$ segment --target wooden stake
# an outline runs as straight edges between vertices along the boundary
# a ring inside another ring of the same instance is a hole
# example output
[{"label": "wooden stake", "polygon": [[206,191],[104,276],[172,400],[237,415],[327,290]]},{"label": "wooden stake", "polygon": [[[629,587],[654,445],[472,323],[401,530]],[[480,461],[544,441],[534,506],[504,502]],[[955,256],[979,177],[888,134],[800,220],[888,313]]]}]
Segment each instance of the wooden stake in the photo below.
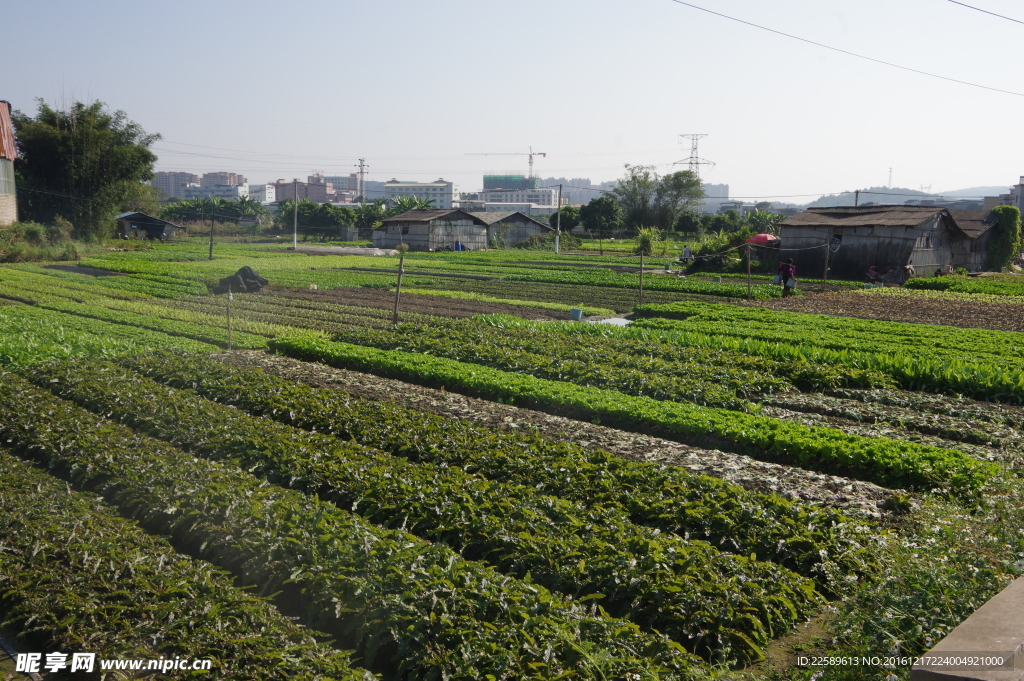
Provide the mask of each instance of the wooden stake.
[{"label": "wooden stake", "polygon": [[639,285],[639,304],[642,305],[643,303],[643,287],[644,265],[644,255],[643,250],[641,247],[640,256],[640,262]]},{"label": "wooden stake", "polygon": [[226,305],[227,305],[227,320],[228,342],[228,351],[232,351],[232,336],[231,311],[232,291],[231,293],[230,282],[228,285],[228,293]]},{"label": "wooden stake", "polygon": [[399,265],[395,299],[393,317],[393,325],[397,327],[399,316],[399,305],[403,272],[404,272],[404,252],[402,252],[400,256],[400,261]]}]

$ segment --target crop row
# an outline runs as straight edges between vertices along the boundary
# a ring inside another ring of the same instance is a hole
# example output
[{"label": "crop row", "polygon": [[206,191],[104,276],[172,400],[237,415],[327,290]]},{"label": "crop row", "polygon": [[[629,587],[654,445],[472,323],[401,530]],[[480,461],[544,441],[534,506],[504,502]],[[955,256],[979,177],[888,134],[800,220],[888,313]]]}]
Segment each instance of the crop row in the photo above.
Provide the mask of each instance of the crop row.
[{"label": "crop row", "polygon": [[[495,276],[504,282],[536,282],[596,286],[629,289],[638,289],[640,285],[639,274],[620,272],[604,268],[556,268],[500,267],[478,267],[470,265],[457,266],[453,264],[452,268],[465,273]],[[748,298],[748,289],[746,283],[704,281],[692,278],[648,274],[643,280],[644,290],[673,292],[716,296],[728,298]],[[750,290],[753,299],[781,297],[781,287],[768,284],[753,284]],[[421,276],[428,276],[437,269],[422,269],[413,264],[407,266],[408,271]]]},{"label": "crop row", "polygon": [[[0,447],[0,537],[0,587],[7,625],[27,629],[29,641],[49,650],[65,652],[70,665],[72,652],[92,652],[102,658],[214,658],[214,673],[221,679],[333,679],[351,681],[366,679],[370,674],[350,666],[347,655],[317,642],[312,633],[279,614],[273,607],[233,586],[231,578],[205,562],[176,553],[165,540],[148,535],[91,494],[68,491],[65,483],[15,458],[9,451]],[[100,663],[93,662],[98,677]]]},{"label": "crop row", "polygon": [[146,297],[169,298],[188,295],[207,295],[207,289],[203,284],[179,278],[143,274],[124,276],[107,276],[99,277],[62,270],[42,267],[27,264],[9,265],[9,269],[46,276],[60,280],[66,284],[73,283],[108,295],[112,292],[130,292]]},{"label": "crop row", "polygon": [[960,276],[946,276],[944,277],[928,277],[911,279],[903,285],[911,289],[945,291],[961,293],[1019,296],[1024,296],[1024,282],[1020,281],[1019,277],[1005,276],[972,277]]},{"label": "crop row", "polygon": [[664,637],[640,632],[634,625],[604,617],[586,604],[569,603],[538,586],[508,578],[481,564],[463,560],[443,546],[425,542],[403,532],[375,527],[357,516],[298,492],[259,482],[249,474],[215,463],[205,462],[58,399],[14,376],[4,376],[0,384],[0,433],[14,445],[55,470],[64,471],[79,484],[99,491],[114,505],[207,560],[232,570],[244,584],[257,585],[264,594],[284,589],[287,599],[302,608],[305,620],[336,635],[362,655],[366,666],[384,670],[394,679],[446,678],[470,681],[487,678],[553,679],[557,677],[662,680],[670,669],[685,672],[693,667],[688,656]]},{"label": "crop row", "polygon": [[[149,298],[145,300],[127,300],[83,290],[32,283],[6,284],[5,289],[43,307],[69,313],[99,318],[114,322],[154,329],[209,342],[226,343],[227,325],[225,301],[210,298],[205,308],[207,312],[179,309],[160,300]],[[299,333],[295,328],[253,321],[243,318],[232,321],[236,346],[242,347],[262,347],[265,343],[260,337]]]},{"label": "crop row", "polygon": [[119,363],[174,387],[194,390],[208,398],[311,431],[329,434],[410,459],[452,465],[494,480],[518,483],[589,506],[621,507],[635,523],[704,540],[742,555],[754,554],[815,578],[829,588],[832,576],[867,571],[862,548],[863,533],[839,511],[806,507],[778,496],[753,493],[717,478],[690,474],[684,469],[628,460],[602,451],[589,451],[577,445],[553,442],[530,433],[497,431],[466,421],[455,421],[387,402],[361,399],[335,390],[309,387],[259,371],[227,366],[207,358],[163,353],[152,356],[124,357]]},{"label": "crop row", "polygon": [[162,333],[65,314],[32,306],[19,305],[0,307],[0,366],[16,366],[49,359],[68,359],[74,357],[112,357],[118,355],[171,347],[188,352],[206,352],[216,350],[215,346],[190,339],[170,336]]},{"label": "crop row", "polygon": [[525,577],[570,596],[600,598],[602,607],[645,628],[655,628],[692,649],[712,657],[722,648],[744,658],[756,657],[770,637],[790,627],[818,601],[812,583],[776,565],[721,552],[704,542],[692,541],[634,525],[621,510],[601,508],[589,509],[521,485],[489,481],[448,466],[413,462],[325,435],[312,434],[264,418],[254,417],[101,362],[40,369],[30,373],[33,381],[89,408],[107,414],[204,457],[231,458],[278,483],[316,493],[381,525],[402,527],[427,540],[449,544],[467,558],[485,560],[508,574]]},{"label": "crop row", "polygon": [[[378,326],[391,323],[392,311],[380,308],[346,305],[273,295],[237,294],[231,311],[241,319],[281,326],[317,329],[329,329],[336,325]],[[162,305],[208,313],[224,312],[224,301],[210,298],[189,298],[184,300],[162,301]],[[432,321],[432,316],[403,312],[401,318],[418,321]]]},{"label": "crop row", "polygon": [[[898,287],[884,287],[856,291],[857,294],[873,297],[915,299],[925,299],[1005,304],[1012,305],[1024,305],[1024,294],[1018,295],[997,295],[982,293],[967,293],[948,290],[938,290]],[[1008,307],[1007,312],[1012,315]]]},{"label": "crop row", "polygon": [[837,474],[848,474],[888,486],[920,488],[945,488],[954,492],[971,494],[999,470],[995,465],[975,460],[964,453],[881,438],[859,437],[828,428],[809,427],[786,421],[733,411],[626,395],[620,392],[554,381],[441,358],[307,338],[279,338],[270,342],[271,349],[293,357],[384,376],[490,399],[512,400],[519,405],[621,428],[674,439],[688,444],[717,446],[759,457]]},{"label": "crop row", "polygon": [[993,401],[1024,402],[1024,362],[1017,351],[1017,334],[1011,332],[922,325],[744,308],[673,303],[668,305],[639,306],[636,313],[643,317],[660,317],[639,320],[626,329],[573,331],[673,343],[683,345],[737,350],[743,353],[780,360],[806,361],[883,372],[908,389],[961,394]]},{"label": "crop row", "polygon": [[749,400],[777,392],[799,389],[812,390],[839,387],[890,387],[893,381],[881,373],[828,365],[772,361],[735,352],[595,335],[571,335],[559,332],[564,325],[533,323],[505,315],[490,315],[473,320],[441,320],[429,325],[404,324],[397,328],[379,329],[363,328],[340,330],[334,339],[361,345],[428,354],[550,379],[618,390],[627,394],[744,410],[751,409]]},{"label": "crop row", "polygon": [[[610,308],[620,312],[632,311],[638,300],[638,291],[595,286],[533,282],[528,286],[515,287],[515,297],[523,299],[590,305]],[[483,281],[449,278],[443,279],[439,278],[431,287],[440,290],[475,292],[489,295],[500,296],[509,296],[510,285],[506,282],[498,281]],[[724,302],[728,299],[711,296],[657,291],[650,291],[645,288],[643,300],[655,303],[673,302],[684,299],[718,302]]]}]

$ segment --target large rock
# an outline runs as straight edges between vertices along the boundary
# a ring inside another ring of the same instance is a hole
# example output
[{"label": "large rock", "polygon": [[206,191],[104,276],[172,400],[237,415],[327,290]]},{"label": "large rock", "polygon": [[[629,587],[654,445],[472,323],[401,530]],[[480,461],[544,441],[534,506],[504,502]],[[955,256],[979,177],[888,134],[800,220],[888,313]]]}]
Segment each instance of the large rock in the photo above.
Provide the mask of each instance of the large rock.
[{"label": "large rock", "polygon": [[240,293],[261,291],[262,287],[268,284],[268,280],[262,277],[249,266],[244,266],[238,270],[235,274],[221,279],[218,285],[212,290],[216,294],[220,294],[229,292],[236,292]]}]

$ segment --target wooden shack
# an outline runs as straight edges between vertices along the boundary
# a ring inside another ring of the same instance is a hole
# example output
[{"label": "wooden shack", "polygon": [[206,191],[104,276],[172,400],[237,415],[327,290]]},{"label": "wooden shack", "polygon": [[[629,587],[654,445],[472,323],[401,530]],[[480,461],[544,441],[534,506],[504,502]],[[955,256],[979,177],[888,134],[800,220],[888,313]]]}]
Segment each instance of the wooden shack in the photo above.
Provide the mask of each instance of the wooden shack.
[{"label": "wooden shack", "polygon": [[117,234],[118,238],[128,239],[132,238],[141,239],[163,240],[173,238],[180,232],[184,232],[184,228],[173,223],[139,212],[126,212],[115,217],[118,223]]},{"label": "wooden shack", "polygon": [[461,245],[462,250],[480,250],[488,247],[488,224],[474,214],[459,210],[442,210],[423,209],[408,211],[382,221],[382,225],[373,231],[373,246],[377,248],[395,248],[404,242],[413,251],[457,250],[457,245]]},{"label": "wooden shack", "polygon": [[541,236],[554,233],[553,228],[520,212],[472,212],[470,214],[484,221],[487,225],[487,242],[489,246],[497,248],[513,246],[526,240],[533,236]]},{"label": "wooden shack", "polygon": [[893,280],[900,284],[906,277],[930,275],[936,271],[962,267],[972,271],[984,270],[988,262],[987,245],[996,218],[988,211],[957,210],[927,206],[882,205],[884,206],[812,208],[780,222],[780,260],[792,258],[799,274],[809,278],[821,278],[825,270],[826,255],[825,244],[829,243],[828,256],[829,278],[860,280],[871,266],[898,272]]}]

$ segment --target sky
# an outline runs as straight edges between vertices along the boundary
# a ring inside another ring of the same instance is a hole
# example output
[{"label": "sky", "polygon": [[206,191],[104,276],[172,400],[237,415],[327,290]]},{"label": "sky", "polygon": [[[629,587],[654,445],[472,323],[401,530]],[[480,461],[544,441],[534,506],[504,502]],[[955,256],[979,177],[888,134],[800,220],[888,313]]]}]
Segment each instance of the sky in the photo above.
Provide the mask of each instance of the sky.
[{"label": "sky", "polygon": [[[99,99],[156,134],[157,171],[240,172],[252,183],[355,172],[359,157],[366,159],[369,180],[451,180],[464,192],[481,188],[483,173],[526,172],[529,148],[547,154],[534,160],[536,175],[612,180],[622,176],[624,164],[654,165],[661,174],[684,168],[691,151],[679,135],[701,133],[699,155],[715,164],[700,168],[705,182],[730,184],[730,196],[807,202],[819,195],[874,186],[891,185],[938,192],[976,186],[1015,184],[1024,172],[1021,112],[1024,101],[1023,25],[945,0],[692,0],[697,6],[815,42],[945,77],[1019,93],[1008,94],[934,78],[836,52],[666,0],[521,0],[515,3],[461,0],[367,2],[186,0],[155,2],[53,0],[4,4],[7,67],[0,79],[0,96],[22,112],[34,113],[36,97],[53,104]],[[1024,21],[1022,0],[964,0],[973,6]]]}]

